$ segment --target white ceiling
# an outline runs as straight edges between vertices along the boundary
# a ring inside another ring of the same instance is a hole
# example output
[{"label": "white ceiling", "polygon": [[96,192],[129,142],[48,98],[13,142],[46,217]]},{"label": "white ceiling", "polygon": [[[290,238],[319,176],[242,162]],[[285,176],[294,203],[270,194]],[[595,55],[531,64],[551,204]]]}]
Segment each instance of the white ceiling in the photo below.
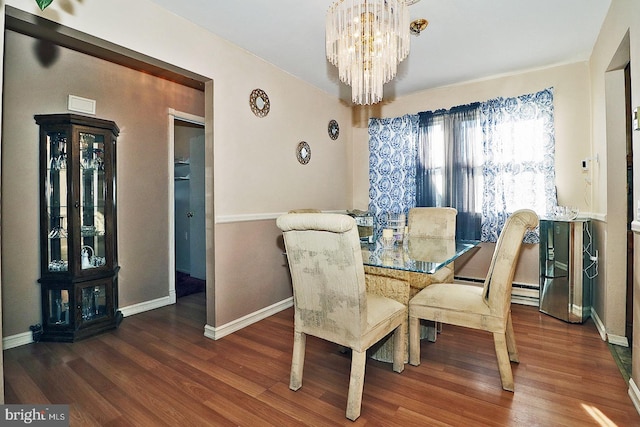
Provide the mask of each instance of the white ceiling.
[{"label": "white ceiling", "polygon": [[[384,100],[426,89],[531,69],[587,60],[593,47],[612,0],[421,0],[409,7],[411,19],[426,18],[430,24],[420,36],[411,36],[411,50],[409,56],[400,64],[397,77],[384,86]],[[224,38],[286,71],[329,93],[349,101],[351,93],[350,88],[339,81],[336,68],[325,58],[325,13],[334,0],[237,0],[233,1],[203,0],[151,0],[155,3]]]}]

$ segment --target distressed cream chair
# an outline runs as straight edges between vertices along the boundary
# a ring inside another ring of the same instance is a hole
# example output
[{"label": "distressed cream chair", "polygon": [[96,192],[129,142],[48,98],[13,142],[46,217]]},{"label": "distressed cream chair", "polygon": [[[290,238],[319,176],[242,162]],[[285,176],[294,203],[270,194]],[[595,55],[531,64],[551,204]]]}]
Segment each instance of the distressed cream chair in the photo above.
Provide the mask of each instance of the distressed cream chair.
[{"label": "distressed cream chair", "polygon": [[[449,207],[416,207],[409,210],[408,219],[408,239],[417,238],[455,240],[457,209]],[[433,283],[449,283],[453,282],[455,267],[453,261],[433,274],[429,275],[423,275],[416,277],[412,281],[412,288],[415,290],[414,295],[421,289]]]},{"label": "distressed cream chair", "polygon": [[518,356],[511,316],[511,295],[512,283],[524,235],[527,229],[534,229],[538,223],[538,216],[532,210],[519,210],[508,218],[498,239],[483,287],[463,283],[441,284],[434,284],[425,288],[409,301],[409,328],[410,364],[416,366],[420,364],[419,320],[423,319],[487,331],[493,334],[495,350],[503,389],[513,392],[514,384],[510,361],[518,362]]},{"label": "distressed cream chair", "polygon": [[355,420],[360,416],[367,349],[384,337],[392,332],[396,350],[393,362],[393,371],[402,372],[404,368],[404,350],[407,316],[406,306],[392,299],[366,292],[362,254],[355,220],[347,215],[314,213],[284,214],[277,219],[277,226],[282,230],[293,284],[294,308],[294,339],[290,381],[290,389],[297,390],[302,386],[306,336],[310,335],[336,343],[352,350],[352,357],[346,416],[349,420]]},{"label": "distressed cream chair", "polygon": [[[417,243],[422,240],[445,239],[445,243],[450,243],[455,251],[455,237],[457,209],[449,207],[416,207],[410,209],[408,215],[408,225],[407,248],[412,259],[433,261],[438,259],[429,254],[423,253],[419,243],[412,244],[412,240]],[[454,278],[454,263],[452,262],[432,274],[421,273],[369,266],[364,266],[368,284],[375,284],[380,288],[391,288],[387,282],[389,278],[408,282],[410,287],[409,299],[414,296],[421,290],[434,283],[452,283]],[[388,361],[394,351],[390,342],[380,347],[374,356],[375,360]],[[422,329],[421,337],[426,338],[431,341],[435,341],[437,334],[436,328],[433,324],[429,326],[425,324]],[[406,358],[407,362],[409,353],[407,340]],[[397,299],[406,304],[405,300]]]}]

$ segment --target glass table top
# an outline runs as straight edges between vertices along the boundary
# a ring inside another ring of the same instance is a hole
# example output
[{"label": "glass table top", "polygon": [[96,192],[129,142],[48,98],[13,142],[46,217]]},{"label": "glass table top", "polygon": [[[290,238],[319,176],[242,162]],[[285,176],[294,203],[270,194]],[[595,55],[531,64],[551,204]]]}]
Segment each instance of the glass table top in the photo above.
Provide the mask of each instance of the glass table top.
[{"label": "glass table top", "polygon": [[431,274],[477,246],[481,242],[474,240],[460,240],[412,237],[405,240],[402,244],[398,243],[388,246],[383,245],[380,240],[370,244],[363,243],[361,246],[364,265]]}]

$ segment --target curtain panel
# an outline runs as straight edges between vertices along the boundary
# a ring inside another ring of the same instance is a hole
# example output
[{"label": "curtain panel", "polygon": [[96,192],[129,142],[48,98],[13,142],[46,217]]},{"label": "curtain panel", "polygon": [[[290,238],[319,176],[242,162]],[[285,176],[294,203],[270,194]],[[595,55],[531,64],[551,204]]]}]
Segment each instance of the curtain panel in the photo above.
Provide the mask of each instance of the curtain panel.
[{"label": "curtain panel", "polygon": [[[552,212],[557,203],[555,184],[555,147],[553,101],[553,87],[536,93],[510,98],[497,98],[484,102],[481,107],[482,117],[484,163],[483,167],[484,189],[482,197],[482,241],[496,241],[508,216],[516,210],[524,208],[532,209],[540,215]],[[526,233],[525,239],[526,243],[537,243],[539,239],[538,231]]]},{"label": "curtain panel", "polygon": [[377,236],[381,234],[381,229],[386,225],[386,214],[391,213],[407,213],[410,208],[415,206],[416,190],[416,145],[418,130],[418,115],[406,115],[398,118],[373,118],[369,120],[369,210],[375,219],[374,229]]},{"label": "curtain panel", "polygon": [[450,206],[456,208],[458,212],[456,220],[456,236],[463,239],[480,239],[481,223],[482,155],[480,120],[480,103],[455,107],[447,111],[443,110],[419,113],[418,154],[416,169],[416,206]]}]

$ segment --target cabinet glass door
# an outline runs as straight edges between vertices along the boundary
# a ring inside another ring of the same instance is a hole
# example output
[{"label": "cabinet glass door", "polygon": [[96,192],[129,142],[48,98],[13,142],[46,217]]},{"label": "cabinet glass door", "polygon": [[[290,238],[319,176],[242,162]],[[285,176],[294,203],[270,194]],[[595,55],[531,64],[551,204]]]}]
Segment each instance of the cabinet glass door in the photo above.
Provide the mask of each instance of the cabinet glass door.
[{"label": "cabinet glass door", "polygon": [[47,227],[48,271],[53,272],[68,271],[68,247],[67,182],[68,178],[67,169],[67,134],[63,131],[53,131],[46,134],[46,159],[47,163],[45,183],[46,187],[46,195],[45,199],[47,218]]},{"label": "cabinet glass door", "polygon": [[106,264],[105,221],[105,203],[106,197],[104,153],[105,145],[105,135],[85,132],[79,132],[80,151],[80,200],[81,266],[82,270],[98,268]]},{"label": "cabinet glass door", "polygon": [[67,290],[53,289],[48,291],[48,300],[49,306],[47,312],[49,315],[47,321],[50,325],[61,325],[65,326],[70,324],[69,297],[69,291]]},{"label": "cabinet glass door", "polygon": [[105,317],[109,314],[107,300],[107,292],[106,285],[102,284],[99,285],[83,287],[80,292],[81,300],[81,315],[83,321],[89,321]]}]

